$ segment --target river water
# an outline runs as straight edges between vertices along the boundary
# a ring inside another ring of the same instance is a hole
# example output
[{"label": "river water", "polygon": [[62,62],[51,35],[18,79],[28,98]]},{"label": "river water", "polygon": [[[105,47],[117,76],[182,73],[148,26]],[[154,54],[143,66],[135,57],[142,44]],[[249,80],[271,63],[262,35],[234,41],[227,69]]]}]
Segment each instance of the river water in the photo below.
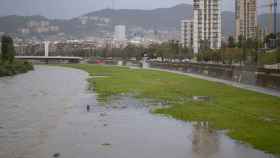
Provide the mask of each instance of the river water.
[{"label": "river water", "polygon": [[[175,158],[273,158],[273,156],[257,150],[253,149],[247,145],[241,144],[227,137],[221,132],[215,131],[208,129],[206,123],[189,123],[149,113],[149,109],[141,102],[128,96],[121,96],[110,101],[107,106],[100,106],[96,99],[96,95],[87,91],[87,73],[77,70],[65,68],[42,66],[36,66],[34,71],[13,77],[0,78],[0,158],[50,158],[55,156],[65,158]],[[91,108],[88,113],[85,106],[90,104]]]}]

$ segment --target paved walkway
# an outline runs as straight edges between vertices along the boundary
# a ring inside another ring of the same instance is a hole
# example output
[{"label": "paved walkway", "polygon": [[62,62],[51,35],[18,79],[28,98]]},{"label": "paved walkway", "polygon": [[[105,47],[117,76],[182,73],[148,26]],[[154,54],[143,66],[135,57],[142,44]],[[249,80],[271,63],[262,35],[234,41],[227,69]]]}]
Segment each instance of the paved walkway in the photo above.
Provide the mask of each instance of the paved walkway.
[{"label": "paved walkway", "polygon": [[280,97],[280,91],[275,90],[271,89],[269,89],[257,86],[244,84],[232,81],[231,81],[220,79],[215,78],[201,75],[188,73],[172,70],[163,69],[155,68],[148,68],[146,69],[153,70],[168,72],[184,75],[190,76],[192,77],[201,79],[210,81],[222,83],[228,85],[239,88],[244,89],[261,93],[273,96]]}]

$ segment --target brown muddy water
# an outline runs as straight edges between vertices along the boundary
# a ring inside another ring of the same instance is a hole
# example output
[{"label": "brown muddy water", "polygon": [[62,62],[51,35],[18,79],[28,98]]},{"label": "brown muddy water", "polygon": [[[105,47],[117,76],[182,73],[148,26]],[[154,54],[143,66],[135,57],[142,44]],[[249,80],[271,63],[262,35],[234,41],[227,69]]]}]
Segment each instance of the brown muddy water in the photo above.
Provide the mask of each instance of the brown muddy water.
[{"label": "brown muddy water", "polygon": [[[223,132],[215,131],[208,129],[206,123],[192,123],[184,122],[163,116],[151,114],[143,102],[139,101],[128,96],[123,96],[110,101],[107,106],[101,106],[96,100],[96,95],[87,91],[87,85],[86,78],[89,76],[84,72],[77,70],[65,68],[41,66],[36,66],[35,71],[13,77],[0,78],[0,158],[49,158],[53,157],[70,158],[186,158],[274,158],[274,156],[265,153],[254,149],[247,145],[241,144],[224,135]],[[91,106],[89,113],[86,111],[86,104]]]}]

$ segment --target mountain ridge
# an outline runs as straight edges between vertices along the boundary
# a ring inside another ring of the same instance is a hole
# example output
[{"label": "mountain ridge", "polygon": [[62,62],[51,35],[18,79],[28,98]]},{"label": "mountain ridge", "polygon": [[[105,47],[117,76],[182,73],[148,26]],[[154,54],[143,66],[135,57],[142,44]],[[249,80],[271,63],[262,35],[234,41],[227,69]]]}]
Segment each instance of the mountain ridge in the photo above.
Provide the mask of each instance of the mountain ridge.
[{"label": "mountain ridge", "polygon": [[[105,9],[97,11],[90,12],[86,14],[67,20],[55,19],[49,19],[45,17],[36,15],[34,16],[18,16],[14,15],[10,16],[0,17],[0,32],[12,33],[21,36],[25,37],[34,36],[44,38],[58,34],[64,34],[69,37],[76,37],[81,38],[89,36],[99,36],[103,37],[106,32],[112,33],[115,25],[121,24],[127,26],[129,32],[136,30],[140,28],[144,30],[175,31],[180,31],[180,21],[186,19],[190,19],[192,16],[192,5],[186,4],[182,4],[167,8],[159,8],[150,10],[134,9],[120,9],[116,10],[110,9]],[[226,38],[233,34],[235,25],[234,20],[234,12],[228,11],[222,11],[222,32]],[[35,30],[36,32],[36,28],[28,28],[31,21],[48,21],[50,26],[51,27],[56,26],[60,29],[58,31],[39,33],[35,33],[31,31]],[[267,25],[267,15],[260,15],[259,17],[262,28]],[[31,33],[26,34],[22,34],[25,28],[29,29]]]}]

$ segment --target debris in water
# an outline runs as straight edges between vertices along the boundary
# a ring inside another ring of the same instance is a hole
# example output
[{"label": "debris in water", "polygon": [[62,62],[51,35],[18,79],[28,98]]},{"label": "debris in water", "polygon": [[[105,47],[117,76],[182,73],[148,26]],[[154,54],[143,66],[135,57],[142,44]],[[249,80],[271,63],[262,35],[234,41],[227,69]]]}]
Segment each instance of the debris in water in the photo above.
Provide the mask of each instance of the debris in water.
[{"label": "debris in water", "polygon": [[83,136],[87,136],[87,133],[85,132],[82,133]]},{"label": "debris in water", "polygon": [[60,157],[60,153],[56,153],[52,156],[56,158]]},{"label": "debris in water", "polygon": [[102,146],[111,146],[111,144],[109,143],[103,143]]},{"label": "debris in water", "polygon": [[107,114],[105,113],[101,113],[100,116],[103,117],[107,116]]},{"label": "debris in water", "polygon": [[88,105],[86,107],[88,113],[90,110],[90,105]]},{"label": "debris in water", "polygon": [[94,78],[108,78],[110,76],[91,76]]},{"label": "debris in water", "polygon": [[264,117],[264,118],[261,119],[266,122],[271,122],[275,121],[275,119],[269,118]]},{"label": "debris in water", "polygon": [[103,124],[104,127],[107,127],[109,125],[107,124]]},{"label": "debris in water", "polygon": [[210,99],[210,97],[208,96],[194,96],[191,98],[195,101],[209,101]]},{"label": "debris in water", "polygon": [[122,106],[121,109],[126,109],[128,107],[126,106]]},{"label": "debris in water", "polygon": [[117,109],[119,107],[117,106],[112,106],[113,109]]}]

